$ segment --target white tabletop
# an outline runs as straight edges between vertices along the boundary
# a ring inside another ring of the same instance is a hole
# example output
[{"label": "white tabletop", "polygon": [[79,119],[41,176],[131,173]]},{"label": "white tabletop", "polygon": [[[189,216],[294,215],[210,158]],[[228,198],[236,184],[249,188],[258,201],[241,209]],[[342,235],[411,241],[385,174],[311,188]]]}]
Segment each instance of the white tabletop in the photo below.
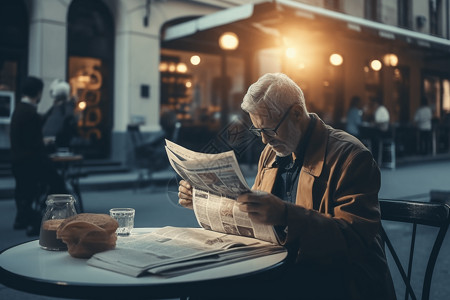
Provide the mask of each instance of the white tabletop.
[{"label": "white tabletop", "polygon": [[[0,263],[2,274],[2,278],[9,275],[20,278],[28,282],[50,284],[75,287],[93,287],[142,286],[149,287],[162,285],[166,286],[191,283],[196,283],[218,279],[222,280],[237,277],[241,278],[269,270],[281,265],[287,256],[287,252],[275,254],[243,261],[170,278],[164,278],[150,275],[137,278],[105,270],[87,265],[86,259],[73,258],[65,251],[50,251],[40,248],[37,240],[8,248],[0,254]],[[135,229],[133,234],[138,234],[143,230]],[[23,290],[27,291],[27,287],[23,286]],[[11,287],[22,289],[16,286]],[[1,282],[7,285],[9,283]]]}]

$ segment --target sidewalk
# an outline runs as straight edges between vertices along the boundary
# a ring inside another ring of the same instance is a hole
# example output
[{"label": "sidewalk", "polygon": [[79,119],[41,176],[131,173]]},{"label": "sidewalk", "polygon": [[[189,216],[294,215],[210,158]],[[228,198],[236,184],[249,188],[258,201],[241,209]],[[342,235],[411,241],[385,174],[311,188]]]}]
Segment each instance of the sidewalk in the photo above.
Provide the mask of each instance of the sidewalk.
[{"label": "sidewalk", "polygon": [[[81,192],[92,191],[117,190],[126,189],[132,189],[136,190],[145,188],[151,186],[160,186],[175,185],[176,174],[170,166],[169,168],[153,173],[151,177],[145,176],[145,173],[138,170],[132,170],[128,172],[121,172],[105,174],[88,175],[79,179],[79,183]],[[14,197],[15,179],[11,176],[6,176],[4,177],[0,177],[0,201],[3,199],[11,199]],[[240,165],[243,174],[250,186],[250,188],[256,174],[256,166]]]}]

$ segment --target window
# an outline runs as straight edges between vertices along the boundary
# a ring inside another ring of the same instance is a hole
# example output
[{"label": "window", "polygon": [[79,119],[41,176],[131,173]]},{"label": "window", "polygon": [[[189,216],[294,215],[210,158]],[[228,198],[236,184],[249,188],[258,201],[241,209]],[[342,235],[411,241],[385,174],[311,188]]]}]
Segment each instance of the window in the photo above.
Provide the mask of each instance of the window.
[{"label": "window", "polygon": [[70,3],[68,18],[68,80],[71,84],[72,92],[76,98],[81,111],[78,126],[79,133],[83,140],[83,155],[88,158],[103,158],[108,157],[110,150],[110,139],[112,128],[113,96],[114,27],[114,22],[111,14],[102,1],[75,0]]},{"label": "window", "polygon": [[406,28],[412,28],[412,21],[411,15],[412,17],[411,8],[411,0],[398,0],[397,4],[398,8],[397,13],[398,11],[398,26]]},{"label": "window", "polygon": [[328,9],[336,11],[340,11],[340,0],[325,0],[324,3],[324,7]]},{"label": "window", "polygon": [[364,8],[365,12],[365,18],[371,20],[375,21],[379,21],[380,20],[379,11],[380,11],[379,6],[379,0],[365,0],[365,4]]},{"label": "window", "polygon": [[441,26],[440,26],[442,22],[440,13],[442,8],[442,1],[440,0],[431,0],[429,1],[430,25],[430,33],[434,35],[442,35]]}]

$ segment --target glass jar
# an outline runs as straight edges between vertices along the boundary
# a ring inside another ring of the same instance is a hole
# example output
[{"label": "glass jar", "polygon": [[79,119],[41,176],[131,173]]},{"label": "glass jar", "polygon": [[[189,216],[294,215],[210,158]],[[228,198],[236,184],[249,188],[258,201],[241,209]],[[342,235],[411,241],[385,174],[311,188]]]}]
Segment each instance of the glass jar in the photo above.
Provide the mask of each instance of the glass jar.
[{"label": "glass jar", "polygon": [[74,204],[75,200],[73,196],[68,194],[52,194],[54,195],[49,195],[46,201],[46,210],[41,223],[39,243],[42,248],[48,250],[67,250],[67,245],[61,240],[56,238],[56,233],[59,226],[66,218],[73,216],[77,214]]}]

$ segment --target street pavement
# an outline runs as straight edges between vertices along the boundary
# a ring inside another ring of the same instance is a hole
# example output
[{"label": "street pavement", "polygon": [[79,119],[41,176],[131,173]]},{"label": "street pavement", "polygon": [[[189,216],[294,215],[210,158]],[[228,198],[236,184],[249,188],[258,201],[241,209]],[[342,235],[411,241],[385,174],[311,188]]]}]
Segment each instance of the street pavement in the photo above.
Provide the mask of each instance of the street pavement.
[{"label": "street pavement", "polygon": [[[132,182],[128,185],[112,184],[97,190],[90,188],[82,189],[85,212],[94,213],[108,213],[110,207],[131,207],[136,208],[135,227],[156,227],[167,226],[194,227],[198,226],[193,212],[177,205],[177,187],[167,182],[173,182],[173,173],[168,172],[159,174],[155,174],[158,184],[137,189],[137,185]],[[380,198],[428,201],[430,189],[450,190],[450,160],[421,163],[402,166],[394,170],[382,169],[382,184],[379,194]],[[450,235],[447,235],[439,255],[434,272],[430,298],[436,300],[445,300],[450,299]],[[15,208],[13,199],[1,199],[0,204],[0,250],[35,238],[27,237],[23,231],[16,231],[12,230]],[[421,284],[432,241],[435,236],[435,229],[419,225],[418,232],[415,261],[413,268],[412,282],[417,294],[421,296]],[[409,234],[411,230],[410,225],[388,222],[384,222],[385,228],[395,247],[400,247],[401,253],[406,254],[409,249]],[[10,289],[0,284],[0,300],[56,299],[52,297],[38,296]],[[403,298],[404,292],[404,286],[391,258],[388,256],[389,263],[399,299]],[[136,174],[123,174],[102,178],[98,176],[89,180],[94,181],[100,181],[119,182],[121,176],[124,181],[136,180]],[[253,184],[255,168],[245,168],[244,173],[249,185]],[[7,182],[0,182],[0,186],[11,184]],[[406,263],[407,257],[401,259]],[[84,186],[89,186],[86,181]]]}]

